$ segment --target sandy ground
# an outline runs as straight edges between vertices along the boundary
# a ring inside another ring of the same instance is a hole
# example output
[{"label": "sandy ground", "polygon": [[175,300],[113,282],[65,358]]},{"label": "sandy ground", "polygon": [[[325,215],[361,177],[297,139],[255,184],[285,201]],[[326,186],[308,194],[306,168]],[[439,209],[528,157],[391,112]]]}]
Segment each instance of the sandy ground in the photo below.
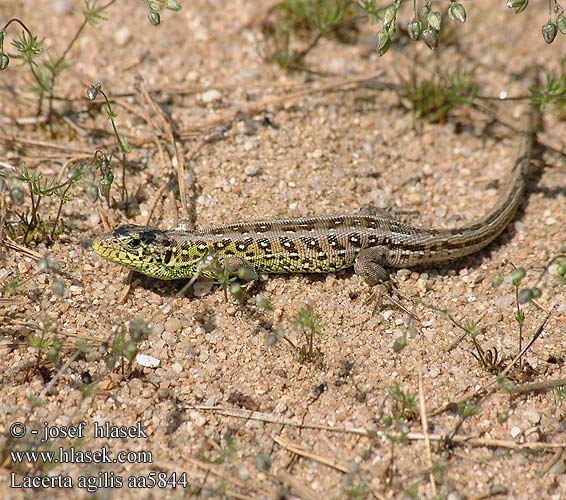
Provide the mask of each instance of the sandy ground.
[{"label": "sandy ground", "polygon": [[[117,96],[118,127],[132,146],[126,183],[136,202],[129,212],[87,200],[84,181],[61,213],[65,228],[55,245],[30,245],[31,250],[60,262],[62,274],[38,270],[34,257],[3,245],[0,256],[0,284],[25,279],[12,302],[1,302],[0,489],[2,498],[90,498],[89,481],[98,498],[266,498],[270,499],[427,498],[566,498],[566,403],[555,388],[510,395],[501,385],[473,403],[474,414],[463,418],[456,408],[434,413],[494,380],[495,375],[478,364],[470,341],[441,311],[447,309],[460,324],[477,322],[477,341],[508,365],[520,348],[510,262],[527,270],[524,286],[538,285],[543,292],[537,304],[525,305],[524,343],[532,337],[555,305],[542,333],[523,358],[524,369],[511,368],[506,384],[521,386],[566,378],[566,302],[555,264],[538,282],[543,267],[566,249],[566,172],[564,158],[547,151],[543,157],[547,167],[530,184],[525,204],[502,238],[479,253],[451,264],[396,273],[400,292],[416,321],[384,299],[368,303],[369,289],[352,271],[326,276],[264,276],[243,304],[199,283],[196,296],[174,297],[184,283],[165,283],[138,276],[124,301],[127,271],[96,256],[90,248],[92,238],[104,231],[104,222],[145,224],[155,196],[168,180],[151,222],[166,229],[194,210],[197,226],[252,219],[353,212],[366,203],[414,212],[407,219],[419,226],[450,227],[474,220],[488,211],[519,151],[517,132],[472,107],[458,110],[443,123],[431,125],[403,107],[397,91],[381,89],[379,83],[398,84],[416,66],[420,75],[435,73],[437,66],[474,69],[482,96],[526,95],[525,70],[536,64],[557,72],[566,47],[564,35],[548,47],[539,34],[547,13],[537,4],[516,16],[500,1],[465,2],[469,20],[450,43],[433,53],[421,44],[400,43],[381,59],[373,51],[376,26],[363,25],[356,45],[325,38],[305,60],[310,72],[287,72],[261,58],[262,38],[257,23],[260,1],[185,1],[181,13],[166,15],[158,30],[148,25],[143,2],[118,2],[107,11],[108,20],[86,30],[70,53],[75,62],[58,83],[54,110],[67,118],[54,120],[54,130],[14,121],[33,117],[36,109],[27,74],[14,60],[0,80],[0,161],[57,177],[69,158],[91,157],[96,149],[113,149],[110,125],[97,106],[84,99],[86,86],[99,81],[110,96]],[[33,1],[0,5],[0,18],[20,17],[59,55],[82,21],[69,7],[81,8],[81,1]],[[153,329],[139,353],[156,358],[157,368],[120,362],[112,372],[106,366],[108,344],[136,318],[143,318]],[[301,347],[305,338],[294,322],[299,310],[310,304],[323,326],[314,343],[323,352],[319,363],[302,363],[285,338],[267,346],[275,331]],[[44,456],[19,465],[10,453],[19,450],[58,451],[70,452],[146,452],[126,457],[130,463],[74,463],[68,454],[55,464]],[[166,126],[136,88],[138,74],[179,134],[178,153],[185,162],[188,210],[181,204]],[[547,113],[542,141],[565,151],[566,124]],[[508,101],[496,107],[501,122],[520,128],[526,110],[523,102]],[[30,334],[63,341],[64,347],[53,362],[28,344]],[[395,408],[391,384],[417,398],[406,412]],[[6,190],[1,203],[8,223],[17,219]],[[51,476],[39,489],[24,488],[29,476]],[[425,441],[417,394],[429,414]],[[63,299],[50,287],[56,277],[66,284]],[[58,207],[47,200],[41,215],[53,218]],[[77,339],[86,341],[90,351],[74,356]],[[111,195],[119,200],[120,168]],[[257,305],[261,295],[271,303],[272,310]],[[501,273],[504,282],[495,288],[493,278]],[[61,487],[72,481],[73,492]]]}]

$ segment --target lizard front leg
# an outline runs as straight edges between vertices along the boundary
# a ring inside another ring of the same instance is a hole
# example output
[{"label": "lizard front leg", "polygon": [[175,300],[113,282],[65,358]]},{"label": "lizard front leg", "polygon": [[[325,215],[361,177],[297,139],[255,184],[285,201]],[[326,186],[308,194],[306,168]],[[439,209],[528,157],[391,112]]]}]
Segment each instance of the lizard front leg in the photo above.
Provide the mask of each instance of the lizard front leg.
[{"label": "lizard front leg", "polygon": [[245,281],[254,281],[257,277],[257,273],[253,265],[249,261],[239,256],[231,255],[224,258],[222,263],[224,270],[230,275],[236,276],[241,279]]}]

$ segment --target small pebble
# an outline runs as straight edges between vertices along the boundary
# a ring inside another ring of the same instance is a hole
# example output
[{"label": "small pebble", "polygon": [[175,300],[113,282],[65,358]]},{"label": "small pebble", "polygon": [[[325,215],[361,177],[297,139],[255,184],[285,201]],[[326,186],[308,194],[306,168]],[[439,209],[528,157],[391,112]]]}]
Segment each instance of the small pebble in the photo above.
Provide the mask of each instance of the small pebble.
[{"label": "small pebble", "polygon": [[338,179],[339,179],[345,176],[345,172],[343,168],[339,167],[335,167],[332,172],[332,174],[333,178]]},{"label": "small pebble", "polygon": [[68,15],[72,13],[73,7],[71,2],[66,0],[60,0],[52,3],[51,8],[52,12],[57,15],[60,16],[64,15]]},{"label": "small pebble", "polygon": [[554,464],[549,471],[549,474],[554,475],[563,475],[566,470],[566,465],[564,460],[560,460]]},{"label": "small pebble", "polygon": [[496,307],[504,309],[509,307],[513,304],[514,300],[514,297],[510,295],[503,295],[501,296],[500,296],[495,299],[495,303]]},{"label": "small pebble", "polygon": [[90,214],[88,218],[88,224],[92,227],[97,227],[100,222],[100,217],[97,212],[94,212]]},{"label": "small pebble", "polygon": [[340,57],[334,57],[329,61],[328,66],[329,71],[331,72],[340,74],[345,72],[346,65],[346,61],[344,58]]},{"label": "small pebble", "polygon": [[221,92],[215,89],[211,89],[211,90],[206,91],[203,93],[201,98],[204,103],[209,103],[220,100],[222,96]]},{"label": "small pebble", "polygon": [[165,326],[165,330],[169,332],[174,333],[181,329],[181,323],[179,319],[175,317],[172,317],[167,319],[164,326]]},{"label": "small pebble", "polygon": [[244,174],[249,177],[253,177],[259,174],[260,170],[259,166],[255,165],[247,165],[244,170]]},{"label": "small pebble", "polygon": [[443,218],[446,216],[447,212],[447,208],[444,206],[439,206],[441,207],[437,207],[434,212],[435,216],[439,218]]},{"label": "small pebble", "polygon": [[160,361],[159,359],[152,356],[147,355],[138,353],[135,358],[137,363],[142,366],[150,368],[155,368],[159,366],[160,365]]},{"label": "small pebble", "polygon": [[516,438],[520,435],[522,431],[521,430],[518,426],[513,426],[510,431],[510,436],[511,434],[512,438]]},{"label": "small pebble", "polygon": [[427,281],[427,279],[422,276],[418,278],[417,283],[416,282],[417,287],[421,293],[426,293],[426,291],[430,289],[429,284]]},{"label": "small pebble", "polygon": [[202,414],[195,410],[194,410],[189,413],[189,417],[195,425],[202,426],[206,423],[206,418]]},{"label": "small pebble", "polygon": [[529,406],[524,410],[523,414],[529,423],[533,425],[537,425],[540,421],[541,417],[537,410],[533,407]]},{"label": "small pebble", "polygon": [[165,328],[163,324],[161,324],[163,323],[153,324],[152,329],[153,333],[157,335],[161,335],[164,332]]},{"label": "small pebble", "polygon": [[195,282],[193,286],[193,293],[195,297],[201,297],[207,294],[211,291],[213,286],[213,282],[209,280],[201,280],[196,282]]},{"label": "small pebble", "polygon": [[249,478],[249,473],[247,467],[244,465],[240,465],[237,470],[237,474],[238,478],[242,481],[247,481]]},{"label": "small pebble", "polygon": [[323,154],[322,150],[318,149],[315,149],[312,154],[312,158],[317,159],[321,158]]},{"label": "small pebble", "polygon": [[121,47],[125,46],[131,39],[132,37],[130,30],[126,27],[124,27],[120,29],[114,34],[114,40],[117,45]]}]

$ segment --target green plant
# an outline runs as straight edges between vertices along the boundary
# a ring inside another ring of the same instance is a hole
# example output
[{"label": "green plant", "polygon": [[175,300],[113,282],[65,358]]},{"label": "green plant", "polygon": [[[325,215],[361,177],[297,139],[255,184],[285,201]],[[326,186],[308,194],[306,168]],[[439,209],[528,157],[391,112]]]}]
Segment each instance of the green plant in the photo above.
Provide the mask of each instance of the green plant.
[{"label": "green plant", "polygon": [[234,461],[237,457],[237,444],[232,436],[233,432],[230,428],[223,434],[224,446],[218,445],[216,453],[210,454],[202,449],[197,451],[197,458],[205,462],[217,464],[229,463]]},{"label": "green plant", "polygon": [[301,332],[305,340],[305,344],[299,348],[299,359],[300,363],[316,361],[314,362],[320,362],[322,357],[322,351],[317,347],[315,347],[315,339],[316,335],[320,334],[322,330],[322,323],[312,307],[309,305],[299,310],[296,317],[293,322],[293,326]]},{"label": "green plant", "polygon": [[[14,278],[1,286],[2,294],[3,298],[13,297],[22,294],[25,289],[25,285],[35,279],[39,273],[47,273],[55,275],[59,274],[61,270],[58,262],[52,259],[50,255],[47,254],[37,261],[37,270],[23,278]],[[51,282],[51,288],[57,297],[64,297],[65,286],[62,280],[55,278]]]},{"label": "green plant", "polygon": [[472,416],[479,414],[481,411],[480,407],[477,406],[472,404],[471,404],[462,403],[458,404],[457,409],[458,414],[462,419],[471,417]]},{"label": "green plant", "polygon": [[[122,177],[121,197],[122,203],[127,206],[128,202],[128,195],[126,185],[126,172],[127,156],[131,151],[127,143],[126,138],[120,135],[116,126],[117,114],[106,94],[102,89],[101,83],[91,84],[87,89],[87,96],[89,100],[94,101],[100,93],[103,98],[105,111],[110,122],[118,150],[121,155]],[[101,192],[109,203],[109,192],[114,176],[111,167],[111,158],[107,157],[104,153],[97,151],[95,154],[95,165],[102,173]]]},{"label": "green plant", "polygon": [[[481,368],[491,373],[497,374],[504,368],[503,361],[500,357],[496,348],[494,347],[485,351],[477,339],[477,326],[483,318],[485,314],[473,322],[467,321],[463,324],[454,318],[451,312],[444,310],[442,312],[446,315],[455,326],[465,332],[465,336],[469,337],[475,350],[476,351],[471,353],[473,357],[477,360]],[[499,282],[499,276],[496,281]]]},{"label": "green plant", "polygon": [[61,341],[50,335],[53,329],[52,321],[48,316],[44,316],[43,320],[40,323],[40,333],[31,333],[26,337],[26,341],[29,346],[37,350],[36,360],[32,371],[35,373],[40,371],[42,359],[45,354],[51,363],[55,362],[63,345]]},{"label": "green plant", "polygon": [[[10,57],[22,60],[23,64],[27,66],[34,80],[32,91],[38,95],[38,115],[42,114],[44,98],[48,97],[48,119],[51,115],[53,108],[53,99],[57,82],[63,72],[72,64],[67,60],[68,54],[88,25],[95,26],[99,21],[104,20],[103,12],[111,6],[117,0],[111,0],[102,7],[97,7],[97,0],[85,0],[82,12],[83,16],[83,21],[68,44],[59,57],[53,57],[43,48],[42,43],[22,21],[16,18],[10,19],[0,31],[0,70],[4,70],[9,66]],[[11,42],[18,53],[10,56],[4,52],[3,44],[8,27],[14,23],[19,25],[23,30],[17,38]]]},{"label": "green plant", "polygon": [[434,123],[445,121],[450,112],[460,106],[471,104],[478,92],[478,88],[473,73],[459,68],[454,70],[436,69],[429,78],[419,78],[414,70],[412,71],[408,80],[404,82],[400,91],[401,101],[405,106],[412,110],[420,117],[426,118],[429,122]]},{"label": "green plant", "polygon": [[[292,322],[293,327],[299,331],[305,341],[304,345],[300,346],[287,337],[283,325],[279,324],[267,334],[264,341],[264,345],[270,347],[276,344],[280,338],[285,340],[297,354],[299,363],[313,362],[320,364],[322,360],[323,353],[319,348],[315,346],[315,337],[322,332],[322,322],[311,306],[306,306],[299,310]],[[272,305],[268,303],[270,308]]]},{"label": "green plant", "polygon": [[391,401],[391,409],[389,413],[384,413],[382,419],[386,427],[394,426],[399,433],[400,439],[409,432],[406,422],[412,420],[416,417],[416,394],[408,391],[403,391],[398,383],[392,383],[388,389],[388,394]]},{"label": "green plant", "polygon": [[352,475],[348,475],[345,490],[345,494],[347,499],[355,500],[359,500],[368,498],[371,492],[371,489],[367,481],[363,479],[356,478]]},{"label": "green plant", "polygon": [[559,387],[554,390],[554,403],[556,407],[557,408],[562,406],[566,401],[566,386],[561,386],[563,387]]},{"label": "green plant", "polygon": [[[72,168],[68,170],[67,179],[60,181],[56,179],[44,179],[42,173],[32,173],[24,166],[16,175],[16,179],[24,183],[28,191],[30,206],[24,211],[14,211],[19,222],[7,226],[7,232],[11,238],[26,245],[33,241],[38,242],[53,243],[58,237],[63,229],[63,225],[61,221],[61,211],[64,204],[72,200],[71,190],[77,185],[82,175],[82,170],[78,168]],[[43,219],[40,209],[43,199],[53,197],[58,200],[58,208],[55,218],[49,221]],[[23,204],[25,195],[19,187],[14,187],[9,194],[14,204]]]},{"label": "green plant", "polygon": [[[523,329],[525,316],[523,311],[521,307],[522,302],[520,298],[519,286],[522,280],[525,276],[526,272],[523,268],[517,268],[512,272],[511,277],[515,293],[515,302],[516,306],[515,319],[518,325],[519,329],[519,353],[522,349]],[[519,366],[522,367],[522,361],[520,358],[519,362]],[[540,291],[539,289],[538,295],[540,295]]]},{"label": "green plant", "polygon": [[[275,62],[284,68],[296,68],[300,66],[304,58],[318,43],[324,37],[335,36],[344,41],[351,38],[348,34],[355,29],[356,10],[354,0],[284,0],[273,9],[274,22],[269,18],[265,19],[262,26],[264,38],[264,57],[269,61]],[[307,39],[306,43],[300,48],[294,47],[298,44],[296,39]]]},{"label": "green plant", "polygon": [[[213,253],[205,256],[197,268],[197,272],[187,285],[192,285],[205,269],[212,272],[215,278],[215,282],[223,290],[226,302],[228,299],[228,293],[240,302],[244,301],[246,288],[241,285],[239,281],[243,281],[252,283],[257,278],[257,274],[254,269],[244,264],[240,265],[229,262],[221,262],[217,253]],[[257,304],[261,306],[264,302]]]},{"label": "green plant", "polygon": [[112,167],[112,155],[108,156],[98,149],[95,153],[92,164],[94,172],[98,172],[100,175],[100,179],[98,187],[93,181],[89,183],[86,190],[87,195],[91,202],[95,202],[98,198],[99,193],[103,196],[106,201],[108,207],[110,207],[110,190],[115,176]]},{"label": "green plant", "polygon": [[139,351],[139,344],[148,338],[152,331],[146,321],[141,318],[135,318],[130,321],[128,331],[124,326],[116,333],[112,341],[112,345],[110,351],[106,356],[105,360],[108,370],[113,370],[119,360],[127,359],[131,370],[132,363]]},{"label": "green plant", "polygon": [[548,72],[546,76],[546,85],[542,88],[535,86],[529,88],[532,103],[540,106],[541,112],[548,108],[551,112],[562,118],[566,117],[566,73],[556,77],[553,72]]}]

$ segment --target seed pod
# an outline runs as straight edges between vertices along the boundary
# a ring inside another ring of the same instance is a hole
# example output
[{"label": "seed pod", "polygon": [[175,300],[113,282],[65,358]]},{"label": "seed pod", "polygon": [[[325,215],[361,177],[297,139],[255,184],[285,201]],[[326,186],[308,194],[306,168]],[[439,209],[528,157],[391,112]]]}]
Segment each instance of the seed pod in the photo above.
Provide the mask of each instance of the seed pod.
[{"label": "seed pod", "polygon": [[439,41],[439,32],[433,28],[426,28],[422,33],[422,38],[424,42],[429,48],[433,50],[437,48]]},{"label": "seed pod", "polygon": [[87,98],[90,100],[95,100],[101,88],[101,83],[97,83],[92,85],[88,86],[87,91]]},{"label": "seed pod", "polygon": [[456,2],[451,2],[448,11],[450,18],[455,21],[462,23],[466,22],[466,12],[464,7],[460,4]]},{"label": "seed pod", "polygon": [[521,13],[526,8],[528,4],[528,0],[507,0],[507,4],[506,2],[507,7],[515,9],[515,13]]},{"label": "seed pod", "polygon": [[387,34],[390,40],[392,39],[396,32],[396,23],[394,22],[392,22],[383,29],[387,32]]},{"label": "seed pod", "polygon": [[385,30],[378,31],[376,50],[380,56],[384,55],[390,47],[391,43],[391,39],[388,34]]},{"label": "seed pod", "polygon": [[177,0],[166,0],[165,7],[168,10],[177,12],[177,11],[181,10],[181,6]]},{"label": "seed pod", "polygon": [[129,361],[133,361],[135,358],[138,352],[138,348],[136,344],[132,342],[131,342],[126,345],[126,346],[123,351],[123,356]]},{"label": "seed pod", "polygon": [[254,269],[244,267],[240,267],[238,270],[238,278],[245,281],[251,281],[256,279],[257,278],[257,274]]},{"label": "seed pod", "polygon": [[550,22],[545,24],[542,27],[542,33],[544,41],[548,44],[551,44],[554,40],[556,36],[557,32],[557,25],[553,23]]},{"label": "seed pod", "polygon": [[9,63],[10,60],[8,55],[4,53],[3,53],[1,54],[0,55],[0,70],[4,70],[8,67]]},{"label": "seed pod", "polygon": [[109,175],[103,177],[100,181],[100,192],[104,198],[108,201],[109,199],[110,190],[114,176],[112,172],[109,172]]},{"label": "seed pod", "polygon": [[230,285],[230,294],[235,297],[237,298],[242,297],[243,293],[243,289],[239,283],[235,282]]},{"label": "seed pod", "polygon": [[525,269],[523,268],[516,268],[511,274],[511,278],[514,286],[518,286],[523,278],[525,277],[526,273]]},{"label": "seed pod", "polygon": [[430,27],[438,31],[440,30],[441,22],[441,16],[440,12],[436,11],[435,11],[433,12],[432,12],[427,16],[427,20]]},{"label": "seed pod", "polygon": [[520,304],[524,304],[529,302],[534,298],[531,289],[526,288],[528,289],[523,289],[519,291],[518,297],[518,301]]},{"label": "seed pod", "polygon": [[116,364],[118,359],[116,354],[112,353],[105,358],[105,362],[108,369],[111,370],[115,367]]},{"label": "seed pod", "polygon": [[93,203],[97,201],[99,196],[99,190],[97,186],[91,183],[87,186],[86,191],[87,198]]},{"label": "seed pod", "polygon": [[407,31],[409,35],[412,40],[418,40],[421,34],[422,30],[422,26],[420,22],[414,18],[407,26]]},{"label": "seed pod", "polygon": [[383,25],[384,27],[390,23],[395,19],[397,13],[397,9],[392,5],[385,10],[383,20]]},{"label": "seed pod", "polygon": [[278,339],[277,335],[276,335],[272,333],[268,333],[265,338],[264,341],[264,345],[267,347],[269,347],[274,346]]},{"label": "seed pod", "polygon": [[431,1],[429,0],[425,0],[423,7],[422,7],[420,12],[422,16],[422,17],[426,18],[430,13],[432,9],[431,6]]},{"label": "seed pod", "polygon": [[149,12],[148,17],[149,22],[154,26],[158,26],[160,23],[160,14],[157,12],[152,10],[152,11]]},{"label": "seed pod", "polygon": [[562,34],[566,34],[566,16],[562,14],[557,17],[556,22],[557,26],[559,30]]}]

